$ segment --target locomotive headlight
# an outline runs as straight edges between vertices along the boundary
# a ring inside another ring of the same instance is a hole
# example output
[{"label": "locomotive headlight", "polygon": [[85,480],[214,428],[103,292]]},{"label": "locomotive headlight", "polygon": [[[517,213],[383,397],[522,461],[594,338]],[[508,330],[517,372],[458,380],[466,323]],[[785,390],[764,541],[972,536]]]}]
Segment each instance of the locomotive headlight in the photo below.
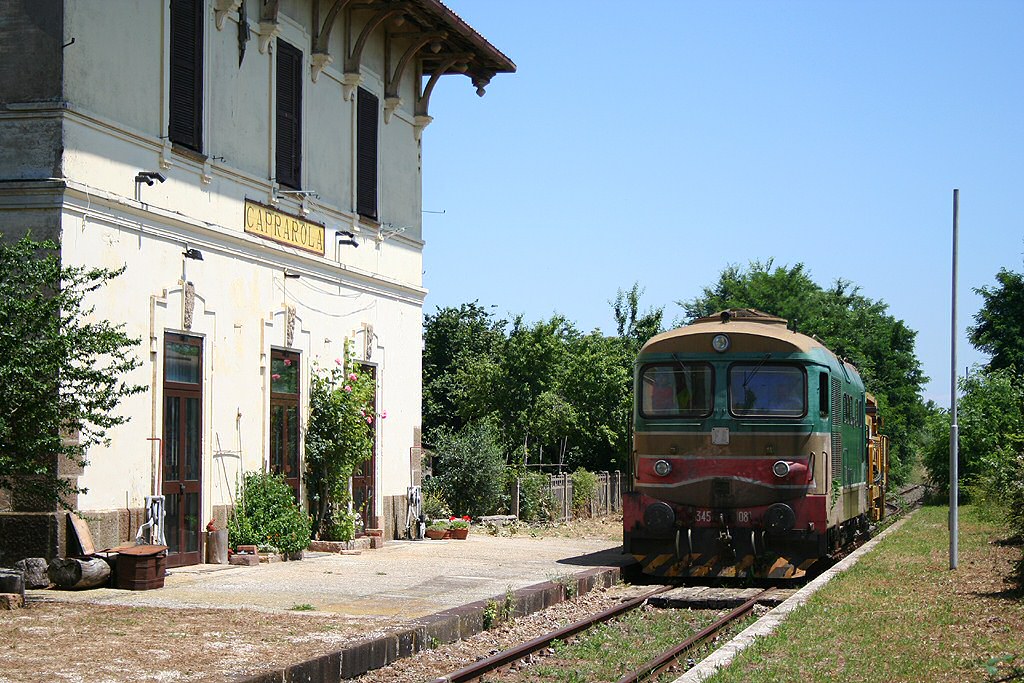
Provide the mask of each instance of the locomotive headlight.
[{"label": "locomotive headlight", "polygon": [[712,340],[712,346],[714,350],[720,353],[725,352],[730,347],[730,341],[728,336],[724,334],[716,334]]},{"label": "locomotive headlight", "polygon": [[772,470],[775,475],[780,478],[783,478],[789,475],[790,471],[790,463],[781,460],[774,463],[772,467]]},{"label": "locomotive headlight", "polygon": [[655,462],[653,468],[655,472],[658,476],[664,477],[668,475],[672,470],[672,466],[670,462],[666,460],[662,459]]}]

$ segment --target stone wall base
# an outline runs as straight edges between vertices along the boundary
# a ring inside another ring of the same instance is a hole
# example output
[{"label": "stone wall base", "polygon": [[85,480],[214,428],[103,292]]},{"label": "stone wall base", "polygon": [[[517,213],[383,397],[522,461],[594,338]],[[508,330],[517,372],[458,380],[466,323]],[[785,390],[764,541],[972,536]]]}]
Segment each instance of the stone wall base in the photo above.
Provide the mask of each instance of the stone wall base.
[{"label": "stone wall base", "polygon": [[[66,511],[47,512],[0,512],[0,566],[11,566],[18,560],[35,557],[50,559],[80,554],[82,550],[71,526]],[[137,530],[145,519],[145,510],[141,508],[82,512],[78,515],[86,521],[93,539],[94,549],[98,551],[133,541]]]}]

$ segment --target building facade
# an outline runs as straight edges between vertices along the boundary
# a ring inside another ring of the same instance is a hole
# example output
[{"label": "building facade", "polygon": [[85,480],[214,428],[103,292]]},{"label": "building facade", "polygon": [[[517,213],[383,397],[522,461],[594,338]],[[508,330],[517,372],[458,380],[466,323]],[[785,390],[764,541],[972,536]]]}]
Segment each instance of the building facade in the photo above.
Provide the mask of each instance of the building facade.
[{"label": "building facade", "polygon": [[[202,561],[202,531],[211,519],[223,525],[243,471],[281,471],[303,499],[303,444],[311,373],[343,357],[347,345],[378,380],[377,408],[388,416],[377,425],[375,455],[352,482],[364,526],[404,527],[405,495],[419,465],[422,300],[421,137],[429,121],[429,96],[441,75],[465,75],[480,94],[494,74],[515,71],[513,63],[438,0],[40,0],[34,3],[0,0],[0,231],[8,241],[24,234],[59,240],[65,264],[127,269],[91,300],[97,317],[125,323],[128,334],[139,338],[142,367],[125,380],[148,388],[119,407],[132,420],[112,430],[110,447],[93,447],[85,470],[62,469],[87,491],[76,500],[101,547],[133,538],[147,495],[165,495],[171,565]],[[59,512],[21,509],[14,491],[2,498],[8,531],[31,521],[47,540],[46,556],[64,549]]]}]

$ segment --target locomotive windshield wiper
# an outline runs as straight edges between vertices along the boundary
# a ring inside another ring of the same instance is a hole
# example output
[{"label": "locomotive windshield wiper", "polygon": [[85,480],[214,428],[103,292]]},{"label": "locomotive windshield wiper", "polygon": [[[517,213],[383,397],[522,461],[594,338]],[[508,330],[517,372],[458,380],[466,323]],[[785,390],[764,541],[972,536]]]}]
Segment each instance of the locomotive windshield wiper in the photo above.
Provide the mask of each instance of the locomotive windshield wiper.
[{"label": "locomotive windshield wiper", "polygon": [[753,369],[750,373],[745,375],[745,377],[742,387],[746,388],[750,382],[760,369],[770,357],[772,355],[770,353],[766,353],[764,356]]}]

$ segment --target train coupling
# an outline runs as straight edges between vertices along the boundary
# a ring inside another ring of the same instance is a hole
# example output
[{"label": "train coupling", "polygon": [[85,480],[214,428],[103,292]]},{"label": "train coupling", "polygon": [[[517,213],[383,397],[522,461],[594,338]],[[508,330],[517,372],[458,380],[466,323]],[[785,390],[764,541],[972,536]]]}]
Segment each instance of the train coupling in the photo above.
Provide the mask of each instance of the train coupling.
[{"label": "train coupling", "polygon": [[726,562],[735,562],[737,554],[732,535],[727,524],[725,513],[719,514],[719,520],[723,529],[719,532],[718,541],[720,547],[719,554]]}]

